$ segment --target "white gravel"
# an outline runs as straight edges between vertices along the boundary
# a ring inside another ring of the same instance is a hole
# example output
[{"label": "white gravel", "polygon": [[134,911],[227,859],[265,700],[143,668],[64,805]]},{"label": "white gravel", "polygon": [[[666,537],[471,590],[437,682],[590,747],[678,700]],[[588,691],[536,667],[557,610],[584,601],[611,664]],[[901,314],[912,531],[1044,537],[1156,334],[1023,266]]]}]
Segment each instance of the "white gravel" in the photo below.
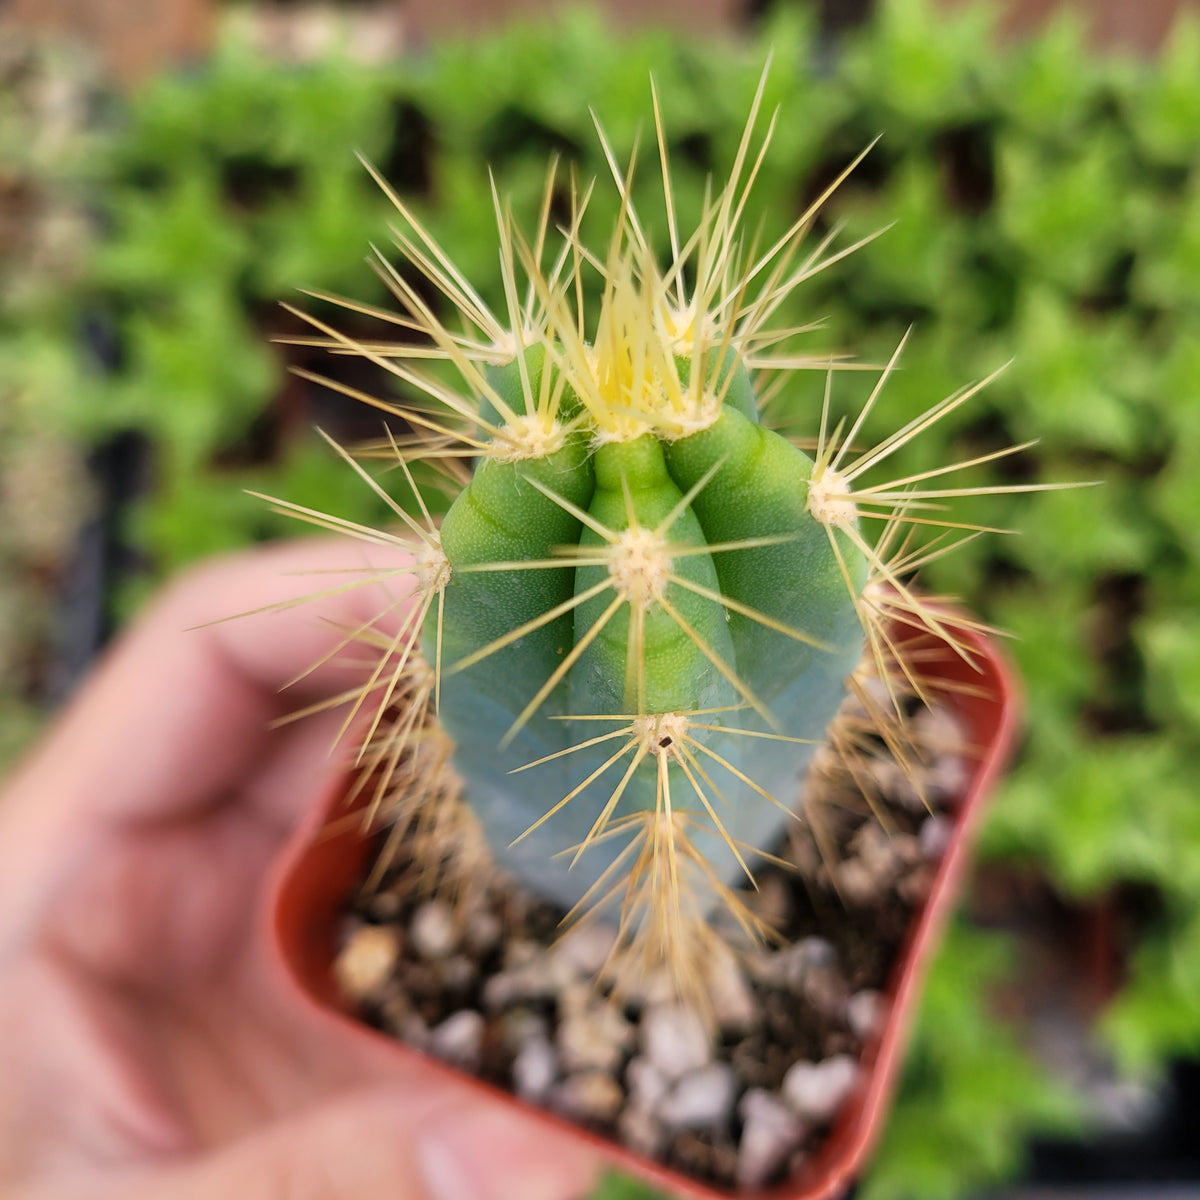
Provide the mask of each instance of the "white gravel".
[{"label": "white gravel", "polygon": [[453,1014],[432,1030],[429,1036],[429,1051],[437,1057],[467,1070],[479,1070],[482,1054],[482,1046],[485,1024],[483,1015],[475,1010],[465,1009]]},{"label": "white gravel", "polygon": [[512,1063],[512,1076],[514,1089],[520,1098],[539,1104],[546,1099],[559,1076],[559,1060],[554,1048],[546,1038],[540,1036],[532,1038],[519,1050]]},{"label": "white gravel", "polygon": [[874,1036],[881,1026],[886,1010],[883,996],[879,991],[864,989],[851,996],[847,1004],[847,1022],[851,1029],[860,1040],[865,1041]]},{"label": "white gravel", "polygon": [[832,1120],[853,1089],[858,1079],[858,1064],[850,1055],[836,1055],[818,1063],[802,1060],[793,1064],[785,1076],[782,1087],[782,1095],[797,1117],[818,1124],[825,1124]]},{"label": "white gravel", "polygon": [[663,1123],[673,1130],[717,1131],[727,1127],[732,1118],[737,1095],[738,1081],[733,1067],[727,1063],[713,1063],[682,1076],[659,1107],[657,1114]]},{"label": "white gravel", "polygon": [[801,1144],[806,1134],[806,1126],[776,1095],[764,1089],[751,1089],[743,1096],[738,1109],[744,1123],[737,1160],[737,1184],[743,1188],[760,1188],[772,1178]]},{"label": "white gravel", "polygon": [[614,1075],[634,1041],[634,1029],[617,1009],[601,1000],[582,1010],[565,1015],[560,1022],[557,1035],[557,1048],[567,1073],[587,1070],[601,1070]]},{"label": "white gravel", "polygon": [[639,1056],[630,1061],[626,1073],[626,1082],[629,1093],[631,1107],[650,1112],[656,1110],[670,1092],[670,1082],[649,1058]]},{"label": "white gravel", "polygon": [[413,948],[420,957],[432,961],[450,956],[458,946],[459,937],[453,913],[449,905],[441,901],[433,900],[422,904],[413,915],[410,930]]},{"label": "white gravel", "polygon": [[590,1072],[571,1076],[555,1087],[550,1096],[550,1105],[565,1115],[581,1121],[611,1122],[618,1116],[624,1103],[624,1091],[613,1077],[602,1072]]},{"label": "white gravel", "polygon": [[692,1009],[681,1005],[655,1005],[645,1010],[640,1025],[642,1051],[667,1079],[674,1080],[709,1063],[712,1059],[713,1049],[708,1032],[699,1014]]}]

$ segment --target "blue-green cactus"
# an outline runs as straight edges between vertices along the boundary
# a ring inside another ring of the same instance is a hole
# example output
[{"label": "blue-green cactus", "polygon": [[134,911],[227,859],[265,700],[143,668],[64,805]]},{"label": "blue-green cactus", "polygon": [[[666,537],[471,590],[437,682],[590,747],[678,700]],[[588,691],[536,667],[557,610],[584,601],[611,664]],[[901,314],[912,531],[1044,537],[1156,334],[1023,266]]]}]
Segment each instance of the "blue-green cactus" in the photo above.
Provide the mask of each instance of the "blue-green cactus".
[{"label": "blue-green cactus", "polygon": [[[561,447],[526,457],[484,458],[446,517],[440,539],[450,567],[441,620],[431,610],[423,635],[429,658],[440,635],[443,670],[439,719],[456,744],[454,760],[496,860],[541,893],[570,907],[579,902],[615,861],[628,839],[600,836],[623,818],[660,809],[665,800],[700,817],[692,836],[717,874],[733,883],[754,847],[773,848],[795,803],[799,777],[844,697],[843,682],[860,658],[864,633],[842,569],[860,590],[867,574],[863,554],[847,541],[839,561],[826,527],[806,509],[812,459],[717,395],[697,397],[709,409],[683,437],[654,429],[657,382],[627,403],[644,407],[612,440],[603,440],[592,409],[565,423]],[[523,395],[509,393],[504,406],[518,417],[527,416]]]},{"label": "blue-green cactus", "polygon": [[[663,159],[673,257],[660,266],[630,201],[628,179],[613,165],[623,204],[616,230],[602,256],[581,246],[576,219],[547,268],[549,201],[533,243],[523,242],[497,204],[508,321],[497,320],[399,198],[389,192],[407,226],[397,241],[408,259],[457,309],[469,333],[450,332],[413,284],[381,258],[379,267],[427,345],[383,351],[312,320],[335,348],[359,354],[426,392],[445,414],[371,400],[411,420],[418,433],[410,446],[389,445],[401,464],[425,456],[472,464],[441,526],[401,514],[415,535],[414,605],[362,697],[387,686],[359,760],[410,818],[416,805],[465,803],[496,861],[527,888],[574,911],[616,899],[623,937],[686,977],[710,935],[711,909],[723,901],[746,926],[754,923],[732,890],[804,811],[802,776],[847,696],[847,681],[897,752],[899,706],[855,683],[859,660],[896,661],[889,623],[897,613],[954,643],[954,618],[923,604],[904,580],[921,555],[895,534],[911,519],[936,527],[940,499],[957,493],[927,483],[965,464],[951,464],[908,479],[860,488],[860,477],[978,389],[957,392],[868,451],[851,449],[896,359],[847,433],[829,429],[828,403],[814,418],[816,453],[811,456],[760,421],[755,372],[835,363],[765,355],[770,318],[789,289],[856,247],[793,257],[822,198],[779,241],[758,256],[744,244],[739,224],[749,187],[757,98],[729,178],[691,238],[680,239]],[[598,270],[604,293],[594,320],[584,315],[579,277]],[[465,386],[458,392],[422,366],[431,357],[456,367]],[[883,535],[871,542],[859,527],[862,518],[883,518]],[[390,726],[384,718],[397,695],[411,701]],[[393,787],[397,765],[425,761],[426,770],[408,769]]]}]

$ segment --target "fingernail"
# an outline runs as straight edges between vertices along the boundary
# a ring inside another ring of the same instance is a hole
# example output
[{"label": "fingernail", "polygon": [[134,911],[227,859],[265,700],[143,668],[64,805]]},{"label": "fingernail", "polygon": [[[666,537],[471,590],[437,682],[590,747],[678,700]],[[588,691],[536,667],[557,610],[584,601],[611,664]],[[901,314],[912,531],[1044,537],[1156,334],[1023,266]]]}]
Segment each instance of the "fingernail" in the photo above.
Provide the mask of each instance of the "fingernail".
[{"label": "fingernail", "polygon": [[452,1114],[442,1112],[436,1124],[429,1125],[418,1138],[417,1163],[431,1200],[574,1200],[585,1194],[598,1166],[593,1154],[536,1125],[530,1118],[493,1108],[472,1108]]}]

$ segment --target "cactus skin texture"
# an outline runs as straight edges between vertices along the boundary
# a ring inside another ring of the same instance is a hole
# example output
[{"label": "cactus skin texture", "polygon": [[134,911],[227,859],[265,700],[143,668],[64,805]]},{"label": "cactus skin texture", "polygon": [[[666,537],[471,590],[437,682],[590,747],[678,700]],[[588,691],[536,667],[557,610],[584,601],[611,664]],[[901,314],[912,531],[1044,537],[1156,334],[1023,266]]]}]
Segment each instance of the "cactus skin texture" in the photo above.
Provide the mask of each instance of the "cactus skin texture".
[{"label": "cactus skin texture", "polygon": [[[1013,452],[1017,447],[882,483],[863,483],[896,449],[972,398],[994,375],[945,399],[870,449],[854,445],[903,348],[903,340],[849,429],[830,428],[830,387],[813,422],[813,456],[762,423],[756,381],[811,366],[833,378],[835,355],[800,356],[769,321],[791,289],[862,245],[796,254],[814,216],[840,179],[772,246],[756,251],[740,223],[765,141],[753,152],[761,83],[726,184],[709,202],[697,230],[683,238],[673,209],[661,117],[655,104],[671,256],[660,265],[629,197],[629,178],[603,143],[623,203],[615,231],[601,254],[584,247],[578,231],[587,199],[573,191],[574,214],[556,251],[549,233],[553,168],[536,237],[524,241],[496,199],[507,321],[500,322],[410,211],[376,174],[404,221],[396,242],[407,259],[458,313],[452,333],[413,284],[381,255],[377,265],[424,345],[365,345],[308,316],[331,348],[363,357],[425,395],[420,405],[370,398],[330,379],[323,382],[409,421],[416,434],[361,451],[399,466],[420,500],[424,522],[392,505],[406,533],[359,529],[281,500],[276,508],[413,554],[400,633],[389,641],[369,629],[354,635],[381,653],[353,708],[374,704],[375,716],[356,753],[362,785],[416,843],[434,878],[445,864],[475,862],[454,838],[481,829],[493,860],[531,890],[581,915],[594,909],[613,914],[636,971],[665,967],[682,990],[702,991],[703,963],[717,947],[713,911],[723,904],[749,934],[765,933],[735,891],[795,820],[808,820],[801,781],[818,745],[853,746],[864,730],[888,743],[901,764],[919,756],[906,741],[901,693],[923,695],[918,671],[889,640],[893,618],[924,627],[966,656],[955,630],[983,627],[924,600],[907,583],[914,570],[979,531],[941,516],[948,498],[990,490],[939,486],[942,476]],[[416,490],[411,463],[437,467],[460,489],[439,528]],[[584,313],[582,279],[596,273],[603,292],[596,314]],[[834,719],[850,688],[859,724],[841,731]],[[386,490],[354,457],[339,451],[381,497]],[[458,371],[462,388],[449,387],[429,359]],[[1011,492],[1073,485],[1031,484],[994,489]],[[931,542],[913,547],[911,534],[933,530]],[[859,668],[871,662],[879,691]]]},{"label": "cactus skin texture", "polygon": [[[456,744],[453,760],[497,862],[544,896],[571,908],[611,869],[626,842],[603,831],[660,803],[660,751],[673,803],[709,817],[694,839],[712,870],[732,884],[745,869],[745,848],[777,845],[808,760],[844,698],[844,682],[862,655],[863,628],[825,528],[805,508],[813,460],[725,397],[704,429],[672,439],[633,428],[625,440],[598,441],[586,418],[553,453],[505,462],[485,457],[445,518],[440,539],[451,568],[441,622],[442,662],[471,664],[443,677],[439,717]],[[518,417],[527,415],[511,369],[493,373],[493,385]],[[858,588],[866,581],[866,560],[850,545],[843,550]],[[528,625],[529,631],[474,662],[471,658]],[[438,632],[432,611],[424,628],[427,656]],[[570,795],[571,800],[544,822],[548,804]],[[565,565],[519,569],[558,558]],[[469,570],[509,562],[514,569]]]}]

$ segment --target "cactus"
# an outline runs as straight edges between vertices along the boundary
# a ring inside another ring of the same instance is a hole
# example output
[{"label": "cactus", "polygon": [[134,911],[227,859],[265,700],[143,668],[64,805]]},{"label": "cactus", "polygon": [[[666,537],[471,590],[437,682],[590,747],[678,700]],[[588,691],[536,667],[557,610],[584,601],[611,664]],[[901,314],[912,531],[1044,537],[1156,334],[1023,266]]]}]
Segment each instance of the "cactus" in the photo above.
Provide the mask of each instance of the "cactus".
[{"label": "cactus", "polygon": [[[536,237],[523,239],[496,198],[508,321],[495,316],[399,197],[389,193],[405,225],[396,238],[407,259],[458,311],[468,332],[452,332],[409,278],[380,256],[378,267],[405,311],[394,319],[423,335],[419,347],[366,345],[309,316],[327,346],[371,360],[435,406],[362,398],[409,421],[416,435],[378,448],[412,480],[411,462],[439,463],[459,492],[440,526],[397,509],[405,536],[351,528],[351,534],[409,546],[415,560],[403,629],[391,640],[360,630],[382,653],[354,704],[376,709],[357,756],[364,781],[396,814],[399,832],[430,828],[430,813],[465,810],[483,838],[493,860],[528,888],[576,914],[614,902],[623,939],[686,982],[712,936],[711,909],[723,903],[747,929],[756,923],[735,892],[805,810],[800,780],[851,687],[885,739],[903,740],[900,700],[862,689],[856,669],[866,647],[885,680],[896,656],[888,621],[899,613],[953,643],[957,618],[925,603],[905,582],[912,566],[949,546],[914,552],[903,533],[913,521],[938,526],[929,509],[954,492],[925,482],[969,464],[952,463],[922,476],[859,488],[860,477],[988,382],[956,393],[867,452],[852,447],[904,344],[849,430],[830,429],[828,388],[812,456],[763,423],[755,380],[770,371],[841,366],[835,357],[782,355],[770,319],[790,289],[850,252],[822,242],[803,259],[797,250],[827,192],[772,246],[756,252],[740,224],[766,139],[755,148],[761,82],[729,178],[690,237],[678,230],[657,98],[654,102],[672,257],[660,266],[611,149],[603,143],[622,200],[616,230],[602,255],[585,249],[578,234],[585,200],[578,197],[558,251],[548,250],[553,171]],[[581,276],[598,270],[603,295],[594,320],[583,311]],[[450,388],[428,359],[452,365],[464,387]],[[883,535],[871,540],[860,525],[883,517]],[[355,458],[341,451],[372,488],[384,489]],[[276,501],[283,510],[328,524],[307,510]],[[920,691],[918,673],[901,660],[901,670]]]}]

